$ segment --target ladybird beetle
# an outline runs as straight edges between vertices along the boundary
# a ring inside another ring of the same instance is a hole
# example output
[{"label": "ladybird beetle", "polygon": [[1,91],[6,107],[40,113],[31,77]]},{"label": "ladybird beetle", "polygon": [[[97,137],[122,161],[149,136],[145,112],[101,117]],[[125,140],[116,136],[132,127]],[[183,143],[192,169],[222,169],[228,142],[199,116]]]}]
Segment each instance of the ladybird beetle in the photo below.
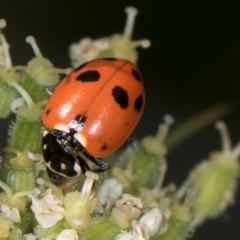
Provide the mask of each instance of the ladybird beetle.
[{"label": "ladybird beetle", "polygon": [[89,160],[99,167],[94,172],[107,170],[110,167],[101,158],[110,154],[116,150],[127,139],[134,129],[142,114],[145,102],[145,96],[141,74],[136,66],[128,60],[112,58],[103,58],[94,60],[83,64],[74,70],[62,80],[56,88],[48,87],[47,90],[51,95],[44,109],[41,120],[44,126],[42,143],[43,155],[51,181],[56,185],[60,185],[64,182],[64,177],[70,178],[77,177],[83,172],[90,171],[87,161]]}]

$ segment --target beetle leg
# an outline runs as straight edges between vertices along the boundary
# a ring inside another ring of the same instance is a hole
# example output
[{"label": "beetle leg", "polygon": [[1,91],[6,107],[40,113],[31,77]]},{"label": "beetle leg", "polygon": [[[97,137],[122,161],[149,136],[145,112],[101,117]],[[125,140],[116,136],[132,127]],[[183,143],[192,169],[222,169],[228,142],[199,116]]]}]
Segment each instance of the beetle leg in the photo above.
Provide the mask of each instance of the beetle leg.
[{"label": "beetle leg", "polygon": [[101,170],[105,171],[109,169],[110,168],[108,163],[105,162],[100,158],[95,157],[91,156],[93,158],[89,160],[91,160],[91,161],[101,168]]},{"label": "beetle leg", "polygon": [[83,149],[82,152],[88,159],[99,167],[100,167],[101,170],[105,171],[109,169],[109,167],[108,163],[105,162],[100,158],[95,157],[90,154]]},{"label": "beetle leg", "polygon": [[52,95],[53,91],[54,93],[55,88],[52,86],[48,86],[47,85],[46,90],[49,95]]},{"label": "beetle leg", "polygon": [[91,171],[90,167],[88,165],[84,159],[83,159],[79,156],[77,156],[78,161],[80,166],[81,166],[82,171],[84,174],[84,176],[87,171]]}]

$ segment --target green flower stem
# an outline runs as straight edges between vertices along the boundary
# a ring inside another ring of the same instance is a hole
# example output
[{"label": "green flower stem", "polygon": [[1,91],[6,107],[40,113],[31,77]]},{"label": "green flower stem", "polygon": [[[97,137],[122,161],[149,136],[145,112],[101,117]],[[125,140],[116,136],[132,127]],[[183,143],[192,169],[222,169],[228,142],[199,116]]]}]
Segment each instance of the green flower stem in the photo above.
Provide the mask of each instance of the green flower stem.
[{"label": "green flower stem", "polygon": [[139,193],[139,189],[142,187],[148,187],[153,186],[154,183],[158,176],[160,164],[161,164],[161,160],[159,156],[155,154],[150,152],[140,144],[139,144],[136,152],[134,158],[133,171],[133,175],[135,174],[138,176],[136,181],[132,181],[132,190],[135,194]]},{"label": "green flower stem", "polygon": [[8,143],[9,147],[10,147],[19,151],[23,151],[23,150],[28,144],[29,148],[29,151],[33,153],[41,153],[41,136],[40,132],[41,126],[42,126],[40,121],[29,121],[26,119],[19,117],[17,117],[15,121],[10,127],[9,134],[10,135]]},{"label": "green flower stem", "polygon": [[105,216],[94,220],[87,230],[87,231],[80,235],[79,234],[79,239],[84,240],[94,240],[98,239],[105,240],[113,239],[117,236],[116,235],[120,233],[121,229],[115,225],[111,218],[109,216]]},{"label": "green flower stem", "polygon": [[[197,215],[206,217],[210,217],[215,215],[221,210],[221,206],[224,205],[224,200],[226,195],[226,191],[231,190],[236,187],[233,186],[239,174],[238,171],[238,162],[233,160],[230,158],[226,160],[225,165],[215,161],[210,162],[207,170],[202,175],[196,183],[196,187],[201,187],[201,191],[194,205],[195,210]],[[227,198],[226,200],[225,200],[227,205]],[[229,166],[226,165],[229,163]]]},{"label": "green flower stem", "polygon": [[28,208],[24,209],[26,210],[20,211],[21,222],[19,223],[14,223],[14,226],[20,229],[24,233],[28,233],[32,231],[32,214]]},{"label": "green flower stem", "polygon": [[25,169],[21,168],[15,168],[9,167],[7,172],[6,179],[6,183],[11,189],[13,193],[31,190],[35,188],[35,177],[32,168]]},{"label": "green flower stem", "polygon": [[0,79],[0,94],[1,98],[0,105],[0,118],[4,118],[8,117],[11,112],[10,108],[11,104],[19,95],[19,94],[15,89],[5,82]]},{"label": "green flower stem", "polygon": [[37,103],[43,101],[43,100],[47,100],[49,97],[49,96],[46,91],[46,86],[42,86],[37,83],[31,76],[26,73],[24,73],[23,77],[22,77],[20,82],[21,86],[25,89],[33,101],[33,102]]},{"label": "green flower stem", "polygon": [[[79,239],[84,240],[94,240],[98,239],[105,240],[114,239],[117,234],[120,233],[121,229],[115,225],[111,218],[108,216],[106,216],[93,220],[91,224],[85,232],[78,231],[79,237]],[[34,232],[39,240],[47,237],[51,235],[53,235],[57,236],[62,230],[70,228],[66,222],[67,221],[64,220],[57,222],[53,227],[49,228],[43,228],[39,225],[38,225],[34,228]]]},{"label": "green flower stem", "polygon": [[[34,233],[37,239],[40,240],[41,240],[48,237],[48,236],[52,235],[56,237],[63,229],[67,229],[70,227],[68,226],[67,226],[65,221],[63,220],[58,222],[52,227],[50,228],[44,228],[39,225],[35,226],[34,229]],[[54,239],[56,239],[55,237]]]}]

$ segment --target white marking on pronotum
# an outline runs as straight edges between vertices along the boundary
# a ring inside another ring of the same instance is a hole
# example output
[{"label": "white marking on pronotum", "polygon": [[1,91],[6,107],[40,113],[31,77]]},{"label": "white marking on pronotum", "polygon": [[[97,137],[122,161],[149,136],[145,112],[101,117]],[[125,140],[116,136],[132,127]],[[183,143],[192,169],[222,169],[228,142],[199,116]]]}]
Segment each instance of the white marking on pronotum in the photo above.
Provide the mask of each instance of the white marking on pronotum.
[{"label": "white marking on pronotum", "polygon": [[64,124],[56,124],[54,127],[55,130],[58,130],[68,133],[70,132],[70,130],[68,126]]},{"label": "white marking on pronotum", "polygon": [[81,144],[85,149],[87,144],[86,141],[86,140],[83,134],[79,133],[75,133],[77,134],[74,134],[74,138],[78,141],[79,141],[80,145]]}]

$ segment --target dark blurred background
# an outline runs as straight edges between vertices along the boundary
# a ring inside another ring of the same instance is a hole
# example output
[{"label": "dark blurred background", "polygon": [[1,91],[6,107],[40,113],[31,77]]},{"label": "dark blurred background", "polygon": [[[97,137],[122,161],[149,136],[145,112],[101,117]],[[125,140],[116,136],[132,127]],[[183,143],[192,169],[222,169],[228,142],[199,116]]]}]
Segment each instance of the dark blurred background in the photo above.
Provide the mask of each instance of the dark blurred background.
[{"label": "dark blurred background", "polygon": [[[7,19],[7,26],[3,31],[11,47],[10,51],[14,65],[26,64],[34,55],[29,45],[25,43],[25,37],[31,35],[35,37],[43,55],[52,61],[56,67],[70,67],[68,48],[70,44],[88,36],[94,39],[112,34],[117,32],[122,33],[125,24],[126,16],[124,10],[126,6],[136,6],[139,11],[136,22],[133,39],[149,38],[153,44],[149,50],[139,49],[139,65],[145,80],[147,103],[143,117],[136,130],[136,136],[140,138],[150,133],[155,133],[158,125],[162,120],[165,113],[173,114],[177,123],[181,122],[219,102],[234,104],[234,110],[222,119],[228,124],[233,146],[240,140],[240,114],[239,110],[240,92],[240,2],[231,0],[221,2],[205,0],[199,1],[188,0],[184,1],[177,0],[173,1],[161,0],[156,1],[142,0],[101,1],[95,0],[29,1],[0,0],[0,18]],[[166,183],[173,182],[180,184],[194,165],[207,156],[213,150],[219,150],[221,147],[219,134],[211,124],[170,152],[168,156],[169,168],[166,178]],[[239,222],[240,216],[240,203],[235,206],[231,207],[217,219],[208,221],[199,228],[193,238],[194,240],[207,239],[235,240],[240,238]],[[6,134],[5,128],[6,123],[1,120],[1,147],[6,146],[4,141]],[[240,200],[239,192],[236,197]]]}]

